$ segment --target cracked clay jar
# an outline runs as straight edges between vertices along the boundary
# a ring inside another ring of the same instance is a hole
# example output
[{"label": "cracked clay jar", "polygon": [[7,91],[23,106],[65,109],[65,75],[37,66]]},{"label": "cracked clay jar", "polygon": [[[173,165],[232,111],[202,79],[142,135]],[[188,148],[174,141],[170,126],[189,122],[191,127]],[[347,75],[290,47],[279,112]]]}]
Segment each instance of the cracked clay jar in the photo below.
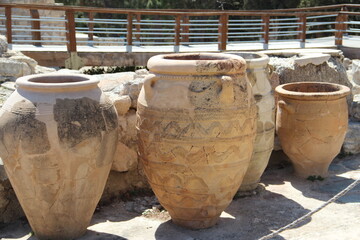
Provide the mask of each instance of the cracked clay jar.
[{"label": "cracked clay jar", "polygon": [[350,92],[349,88],[338,84],[314,82],[298,82],[278,86],[275,90],[278,95],[279,99],[277,107],[276,130],[283,150],[292,162],[295,170],[295,174],[301,177],[306,178],[310,176],[318,176],[325,177],[331,162],[339,152],[343,143],[347,129],[348,123],[348,109],[346,97]]},{"label": "cracked clay jar", "polygon": [[250,84],[245,76],[246,64],[244,59],[235,55],[211,53],[181,54],[159,55],[150,58],[147,65],[151,74],[146,78],[138,100],[138,115],[137,124],[139,140],[139,153],[148,181],[163,207],[168,210],[173,222],[179,225],[193,229],[206,228],[213,226],[217,221],[222,211],[230,204],[242,181],[249,164],[252,153],[256,130],[256,107]]},{"label": "cracked clay jar", "polygon": [[0,153],[7,174],[28,220],[36,236],[40,239],[73,239],[85,233],[97,204],[101,196],[112,164],[113,155],[116,149],[117,131],[117,117],[116,110],[97,86],[99,81],[85,75],[43,74],[22,77],[16,80],[17,89],[7,100],[0,111]]}]

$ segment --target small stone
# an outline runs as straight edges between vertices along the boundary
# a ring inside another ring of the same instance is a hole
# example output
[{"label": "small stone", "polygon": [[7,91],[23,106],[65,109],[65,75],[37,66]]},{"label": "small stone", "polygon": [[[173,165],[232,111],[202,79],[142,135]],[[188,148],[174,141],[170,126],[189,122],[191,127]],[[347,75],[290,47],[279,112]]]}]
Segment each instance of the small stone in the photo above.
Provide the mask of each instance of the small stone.
[{"label": "small stone", "polygon": [[131,99],[129,96],[125,95],[126,96],[121,96],[117,94],[110,94],[109,97],[112,102],[114,105],[117,111],[118,115],[125,115],[129,110],[131,106]]},{"label": "small stone", "polygon": [[15,82],[9,81],[2,83],[1,86],[6,89],[13,91],[15,91],[16,87],[15,84],[16,86]]}]

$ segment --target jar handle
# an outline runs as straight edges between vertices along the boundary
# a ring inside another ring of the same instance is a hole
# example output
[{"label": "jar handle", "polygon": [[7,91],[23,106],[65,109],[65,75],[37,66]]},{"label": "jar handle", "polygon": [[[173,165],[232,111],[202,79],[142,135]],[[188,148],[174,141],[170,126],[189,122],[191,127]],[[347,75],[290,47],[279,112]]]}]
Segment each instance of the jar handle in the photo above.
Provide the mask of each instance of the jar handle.
[{"label": "jar handle", "polygon": [[235,99],[234,90],[234,81],[232,77],[228,76],[222,76],[221,80],[222,88],[221,92],[220,93],[220,102],[224,104],[231,104],[233,103]]},{"label": "jar handle", "polygon": [[150,74],[145,77],[145,79],[143,85],[145,93],[145,96],[146,100],[150,100],[153,96],[153,87],[155,83],[158,79],[155,74]]},{"label": "jar handle", "polygon": [[291,114],[295,113],[295,111],[294,107],[282,100],[279,100],[278,103],[279,108],[280,108],[286,111]]},{"label": "jar handle", "polygon": [[273,75],[275,70],[274,66],[273,66],[269,64],[268,64],[266,68],[266,72],[268,80],[268,81],[272,78],[272,74]]}]

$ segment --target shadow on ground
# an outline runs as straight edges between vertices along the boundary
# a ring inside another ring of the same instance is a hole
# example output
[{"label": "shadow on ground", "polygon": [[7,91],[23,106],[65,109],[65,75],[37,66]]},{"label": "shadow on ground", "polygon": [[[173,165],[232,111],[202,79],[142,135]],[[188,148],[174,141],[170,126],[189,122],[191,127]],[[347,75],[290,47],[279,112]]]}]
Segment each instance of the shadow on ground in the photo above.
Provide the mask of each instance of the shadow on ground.
[{"label": "shadow on ground", "polygon": [[[306,197],[316,199],[323,201],[327,201],[347,187],[355,181],[347,175],[342,177],[342,174],[358,170],[360,170],[360,158],[354,156],[338,157],[334,159],[329,168],[329,176],[322,180],[311,181],[297,177],[293,174],[293,168],[290,162],[283,159],[288,159],[280,150],[275,157],[281,157],[283,161],[277,162],[268,167],[263,176],[262,181],[266,185],[281,185],[285,183],[285,181],[290,182],[293,187],[301,192]],[[360,185],[358,185],[335,202],[339,203],[360,203]]]},{"label": "shadow on ground", "polygon": [[[174,240],[181,239],[230,239],[252,240],[257,239],[271,233],[275,230],[288,224],[300,217],[309,212],[309,210],[305,209],[300,205],[294,201],[287,198],[282,195],[264,190],[258,194],[250,197],[241,198],[234,200],[222,216],[214,227],[208,229],[198,230],[190,230],[175,225],[170,220],[164,223],[160,224],[155,233],[156,240],[165,240],[170,239]],[[299,227],[311,221],[311,218],[297,226]],[[281,236],[272,239],[283,239]]]}]

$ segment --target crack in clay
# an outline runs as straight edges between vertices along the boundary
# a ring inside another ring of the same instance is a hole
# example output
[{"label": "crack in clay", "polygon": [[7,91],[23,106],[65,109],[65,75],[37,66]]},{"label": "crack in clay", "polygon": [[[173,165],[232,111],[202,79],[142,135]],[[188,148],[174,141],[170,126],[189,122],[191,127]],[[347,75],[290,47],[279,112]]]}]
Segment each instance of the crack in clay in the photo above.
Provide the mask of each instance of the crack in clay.
[{"label": "crack in clay", "polygon": [[311,137],[312,138],[319,141],[323,143],[327,143],[327,142],[323,140],[313,136],[310,130],[306,127],[305,127],[307,131]]}]

